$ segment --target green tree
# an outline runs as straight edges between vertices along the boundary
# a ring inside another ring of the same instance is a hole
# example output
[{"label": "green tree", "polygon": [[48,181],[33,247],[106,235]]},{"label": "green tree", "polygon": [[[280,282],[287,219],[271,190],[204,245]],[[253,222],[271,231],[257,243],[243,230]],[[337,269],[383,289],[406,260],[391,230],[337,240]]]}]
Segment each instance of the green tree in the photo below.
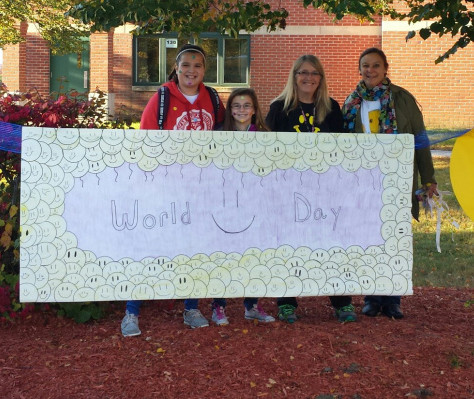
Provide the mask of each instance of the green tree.
[{"label": "green tree", "polygon": [[88,35],[88,27],[79,23],[71,24],[71,19],[67,17],[65,13],[73,6],[79,2],[74,0],[1,0],[0,5],[0,49],[6,45],[19,43],[24,40],[16,26],[21,21],[27,21],[36,25],[42,37],[49,42],[53,53],[70,53],[82,50],[82,46],[81,37]]},{"label": "green tree", "polygon": [[[27,20],[36,24],[44,38],[50,42],[55,51],[67,52],[72,48],[79,45],[79,36],[84,35],[84,25],[89,26],[92,31],[106,31],[130,22],[138,27],[134,32],[138,34],[144,33],[177,32],[182,36],[196,35],[201,32],[212,31],[237,35],[241,29],[252,33],[265,25],[268,31],[285,28],[288,11],[275,2],[273,6],[262,0],[247,1],[243,0],[71,0],[3,0],[0,4],[0,48],[6,44],[19,42],[21,38],[14,26],[15,21]],[[454,43],[445,53],[436,59],[436,63],[441,62],[474,40],[474,0],[405,0],[401,2],[408,6],[408,12],[395,12],[392,0],[300,0],[302,5],[321,9],[338,20],[349,14],[363,20],[373,20],[374,15],[388,15],[397,20],[405,20],[412,23],[423,21],[431,21],[428,27],[421,29],[418,33],[411,31],[407,36],[407,41],[418,34],[425,40],[432,35],[451,35]],[[69,16],[80,21],[83,25],[70,25]]]}]

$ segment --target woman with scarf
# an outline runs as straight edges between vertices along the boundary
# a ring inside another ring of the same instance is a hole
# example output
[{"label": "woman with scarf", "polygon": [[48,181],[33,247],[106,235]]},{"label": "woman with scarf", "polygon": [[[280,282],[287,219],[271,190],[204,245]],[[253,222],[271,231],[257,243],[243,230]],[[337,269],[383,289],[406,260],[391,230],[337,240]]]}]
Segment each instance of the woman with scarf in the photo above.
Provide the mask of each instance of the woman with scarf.
[{"label": "woman with scarf", "polygon": [[[409,133],[415,135],[415,152],[412,202],[412,215],[417,221],[419,214],[419,204],[414,193],[418,187],[418,173],[421,177],[421,183],[430,198],[437,193],[437,185],[434,176],[434,169],[428,139],[426,135],[422,114],[413,95],[406,90],[393,84],[387,76],[388,66],[387,58],[383,51],[377,48],[369,48],[362,53],[359,58],[359,71],[362,78],[356,88],[347,98],[342,108],[345,129],[349,132],[362,133],[379,133],[386,134]],[[404,318],[400,307],[401,297],[397,296],[365,296],[362,313],[367,316],[375,317],[381,312],[388,317],[398,319]]]}]

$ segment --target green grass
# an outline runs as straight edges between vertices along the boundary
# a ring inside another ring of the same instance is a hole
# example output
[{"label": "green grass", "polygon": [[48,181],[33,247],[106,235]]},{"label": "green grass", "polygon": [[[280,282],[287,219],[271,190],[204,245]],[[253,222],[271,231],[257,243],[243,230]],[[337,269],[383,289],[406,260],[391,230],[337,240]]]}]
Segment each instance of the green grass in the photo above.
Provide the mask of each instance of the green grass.
[{"label": "green grass", "polygon": [[461,225],[457,230],[444,217],[442,218],[440,243],[441,253],[438,253],[436,246],[436,215],[430,216],[421,211],[420,222],[413,222],[414,246],[413,286],[428,286],[459,287],[472,288],[474,281],[474,223],[462,210],[453,192],[449,174],[449,158],[435,158],[434,161],[439,190],[451,192],[450,196],[446,193],[443,197],[449,207],[448,214]]}]

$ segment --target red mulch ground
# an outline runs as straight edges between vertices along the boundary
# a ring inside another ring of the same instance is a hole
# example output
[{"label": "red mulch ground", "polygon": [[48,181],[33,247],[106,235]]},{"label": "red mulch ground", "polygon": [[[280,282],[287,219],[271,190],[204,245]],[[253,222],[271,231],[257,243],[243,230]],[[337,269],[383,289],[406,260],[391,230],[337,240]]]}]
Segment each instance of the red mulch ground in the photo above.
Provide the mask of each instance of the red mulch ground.
[{"label": "red mulch ground", "polygon": [[[143,308],[140,323],[142,336],[124,339],[118,330],[125,306],[121,303],[114,304],[105,318],[97,322],[80,325],[52,314],[36,312],[29,319],[12,323],[0,323],[0,398],[309,398],[313,399],[340,398],[474,398],[474,303],[474,290],[424,288],[415,290],[414,296],[404,298],[402,303],[406,318],[398,322],[382,316],[371,318],[361,316],[359,322],[342,325],[335,321],[327,298],[301,298],[299,312],[300,320],[292,326],[284,323],[257,324],[243,319],[243,306],[240,299],[228,300],[227,312],[231,325],[190,330],[182,322],[182,301],[150,302]],[[263,299],[262,303],[267,310],[274,312],[276,305],[272,299]],[[209,300],[202,300],[200,306],[206,316],[210,316]],[[363,298],[357,297],[353,300],[359,313]]]}]

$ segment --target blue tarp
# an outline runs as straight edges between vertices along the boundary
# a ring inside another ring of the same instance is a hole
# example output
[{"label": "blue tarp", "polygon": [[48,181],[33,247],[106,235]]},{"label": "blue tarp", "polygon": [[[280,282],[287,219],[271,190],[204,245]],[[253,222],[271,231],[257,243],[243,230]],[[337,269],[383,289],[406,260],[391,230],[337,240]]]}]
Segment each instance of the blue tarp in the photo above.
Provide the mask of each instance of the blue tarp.
[{"label": "blue tarp", "polygon": [[[8,123],[0,121],[0,150],[21,153],[21,134],[22,126]],[[415,136],[415,149],[425,148],[440,142],[461,136],[469,131],[470,129],[459,131],[428,131],[422,134]]]}]

